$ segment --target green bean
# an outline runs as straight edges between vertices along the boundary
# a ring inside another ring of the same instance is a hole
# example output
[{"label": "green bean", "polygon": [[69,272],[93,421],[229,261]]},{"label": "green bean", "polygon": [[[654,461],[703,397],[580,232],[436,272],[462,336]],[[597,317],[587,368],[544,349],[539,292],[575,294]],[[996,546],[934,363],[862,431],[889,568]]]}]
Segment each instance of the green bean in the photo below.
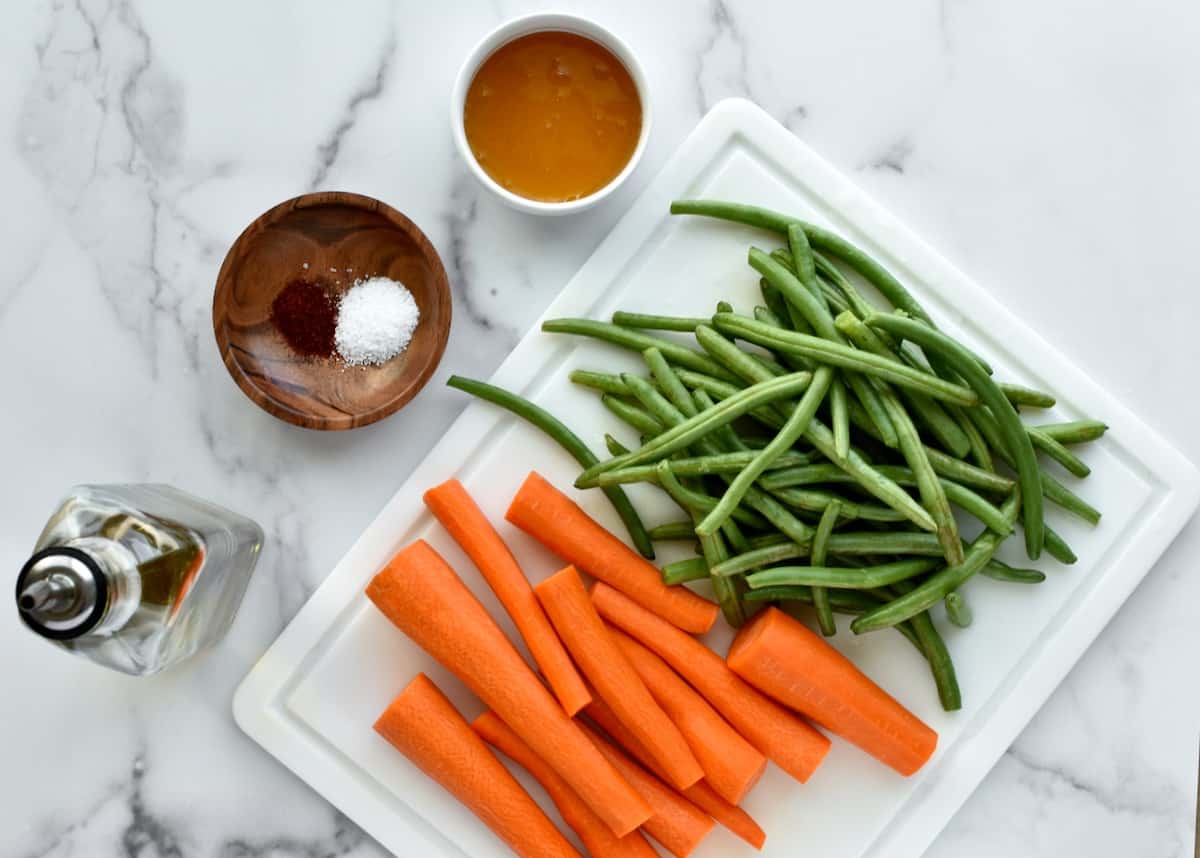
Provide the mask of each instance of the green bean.
[{"label": "green bean", "polygon": [[[911,407],[913,412],[929,430],[939,443],[960,459],[970,451],[970,441],[959,426],[933,398],[919,392],[902,388],[900,392]],[[835,326],[858,348],[888,359],[896,358],[895,353],[887,347],[877,332],[870,328],[851,312],[847,311],[835,318]]]},{"label": "green bean", "polygon": [[849,420],[846,388],[840,379],[834,379],[830,391],[831,420],[835,451],[839,459],[843,460],[848,457],[850,448]]},{"label": "green bean", "polygon": [[[1039,467],[1043,497],[1094,526],[1100,521],[1101,513],[1054,477]],[[985,413],[978,411],[971,417],[985,435],[1001,460],[1012,466],[1012,458],[1003,439],[999,435],[995,422]],[[1066,545],[1060,541],[1056,548],[1063,556],[1073,558],[1065,562],[1074,562],[1074,555]]]},{"label": "green bean", "polygon": [[1054,438],[1042,432],[1035,427],[1028,427],[1027,432],[1033,445],[1063,466],[1069,473],[1079,478],[1087,477],[1090,473],[1090,467]]},{"label": "green bean", "polygon": [[1044,573],[1038,570],[1013,567],[993,558],[979,572],[985,576],[1000,581],[1018,583],[1042,583],[1046,577]]},{"label": "green bean", "polygon": [[844,297],[847,308],[853,312],[861,318],[876,310],[836,266],[833,262],[818,251],[813,250],[812,254],[818,275],[826,280]]},{"label": "green bean", "polygon": [[999,388],[1014,407],[1025,406],[1043,409],[1052,408],[1056,403],[1056,399],[1050,394],[1030,388],[1008,383],[998,383]]},{"label": "green bean", "polygon": [[609,411],[643,435],[655,436],[662,432],[662,425],[643,409],[622,398],[608,394],[601,395],[600,401]]},{"label": "green bean", "polygon": [[947,562],[952,565],[961,563],[965,557],[956,522],[945,492],[926,455],[915,426],[892,389],[884,389],[883,400],[898,434],[901,452],[913,473],[923,505],[936,524],[936,532]]},{"label": "green bean", "polygon": [[[747,450],[734,452],[675,459],[670,460],[671,471],[677,476],[682,477],[734,474],[746,467],[761,451]],[[603,473],[597,477],[597,485],[602,486],[652,481],[654,477],[654,465],[640,465]],[[768,475],[776,470],[803,465],[811,460],[807,454],[789,451],[771,463],[768,469]]]},{"label": "green bean", "polygon": [[[833,464],[809,464],[775,470],[765,475],[760,482],[764,490],[775,492],[786,491],[789,487],[825,483],[845,484],[855,481]],[[1004,535],[1010,534],[1012,529],[998,509],[984,498],[968,488],[945,478],[940,478],[941,485],[949,500],[983,522],[988,527]],[[898,466],[875,466],[881,474],[901,485],[916,485],[915,478],[910,469]]]},{"label": "green bean", "polygon": [[[828,544],[828,552],[830,556],[893,555],[909,555],[941,557],[941,550],[933,534],[909,532],[851,532],[831,534]],[[743,554],[732,557],[711,570],[714,576],[733,575],[781,561],[809,556],[811,540],[805,543],[781,542],[761,545]]]},{"label": "green bean", "polygon": [[948,617],[952,624],[960,628],[967,628],[971,625],[973,617],[969,606],[965,599],[957,589],[946,594],[944,601]]},{"label": "green bean", "polygon": [[828,313],[829,303],[819,287],[811,247],[802,227],[798,224],[793,223],[788,226],[786,233],[788,248],[793,261],[795,273],[799,280],[819,302]]},{"label": "green bean", "polygon": [[774,566],[746,576],[746,582],[753,589],[769,586],[801,584],[821,588],[863,590],[885,586],[922,575],[936,569],[941,563],[940,559],[920,557],[853,569],[825,566],[814,559],[812,566]]},{"label": "green bean", "polygon": [[[746,620],[744,604],[742,604],[740,592],[744,585],[739,579],[726,577],[721,578],[711,577],[714,593],[727,623],[734,628],[740,628]],[[699,536],[704,560],[710,569],[729,557],[721,532],[712,534]]]},{"label": "green bean", "polygon": [[938,354],[958,372],[991,410],[1014,459],[1019,478],[1018,487],[1020,491],[1026,550],[1031,560],[1040,556],[1044,540],[1043,504],[1041,477],[1030,439],[1015,410],[997,386],[967,351],[951,338],[917,321],[896,316],[876,315],[867,320],[869,325],[886,330],[914,342],[927,352]]},{"label": "green bean", "polygon": [[[815,293],[794,274],[759,248],[750,248],[749,263],[777,288],[789,307],[797,311],[818,336],[813,337],[803,332],[794,312],[791,316],[795,331],[776,331],[781,335],[800,336],[819,342],[827,342],[845,348],[844,339],[835,327],[827,305],[817,288]],[[894,430],[876,391],[867,380],[856,372],[848,372],[846,382],[874,420],[886,444],[895,446]],[[719,312],[714,318],[714,324],[720,328],[717,320],[723,318],[744,318]],[[759,326],[756,320],[744,319],[748,323]],[[775,351],[775,346],[759,342]],[[817,357],[809,354],[803,356],[811,358]],[[853,354],[855,350],[847,349],[848,353]],[[848,368],[854,371],[855,365]]]},{"label": "green bean", "polygon": [[[861,487],[888,506],[902,513],[912,522],[922,529],[932,531],[936,530],[936,524],[925,509],[917,503],[893,481],[884,476],[852,449],[848,457],[837,464],[853,477]],[[828,458],[833,459],[834,441],[831,431],[818,420],[813,418],[805,435],[820,452]]]},{"label": "green bean", "polygon": [[789,309],[781,294],[765,278],[761,278],[759,284],[761,293],[765,304],[783,324],[789,319]]},{"label": "green bean", "polygon": [[578,369],[570,371],[569,378],[575,384],[618,396],[631,396],[630,392],[618,376],[610,374]]},{"label": "green bean", "polygon": [[969,419],[962,406],[947,404],[945,409],[954,419],[968,442],[969,453],[977,466],[985,471],[994,472],[995,467],[986,441],[975,426]]},{"label": "green bean", "polygon": [[[684,369],[677,369],[676,374],[685,385],[692,389],[693,393],[701,392],[721,400],[729,398],[741,388],[737,385],[703,374]],[[780,429],[785,419],[770,407],[764,407],[750,411],[749,416],[766,426],[773,429]]]},{"label": "green bean", "polygon": [[[668,461],[659,462],[657,472],[658,482],[671,497],[687,511],[703,514],[712,509],[718,502],[717,498],[699,491],[683,486],[670,470]],[[734,514],[735,520],[752,528],[763,529],[768,526],[767,520],[752,510],[739,507]],[[663,477],[664,472],[667,476]]]},{"label": "green bean", "polygon": [[[823,277],[817,277],[817,284],[822,299],[832,312],[840,312],[850,308],[844,295],[833,285]],[[792,254],[786,250],[781,248],[771,251],[771,257],[793,273],[797,273],[795,269],[795,265]]]},{"label": "green bean", "polygon": [[[801,354],[817,361],[864,373],[891,383],[924,393],[936,399],[968,405],[976,405],[979,401],[978,393],[960,385],[920,371],[900,362],[817,337],[772,328],[751,319],[733,314],[717,314],[713,320],[718,330],[770,349]],[[897,317],[872,317],[892,319]],[[926,332],[931,329],[921,326]]]},{"label": "green bean", "polygon": [[697,535],[702,537],[714,534],[741,502],[750,488],[771,463],[795,444],[804,432],[828,390],[833,377],[830,369],[822,366],[812,377],[812,382],[778,434],[730,483],[717,506],[709,512],[697,527]]},{"label": "green bean", "polygon": [[[757,511],[768,522],[790,538],[801,541],[808,540],[809,531],[806,525],[794,516],[783,506],[761,490],[752,487],[745,492],[746,505]],[[625,380],[643,403],[653,411],[655,416],[672,430],[686,422],[682,413],[662,397],[648,382],[634,376],[624,376]],[[712,445],[712,437],[698,439],[696,443],[702,453],[713,455],[720,449]],[[698,419],[717,407],[710,402],[700,402],[702,407],[708,410],[688,420]],[[749,511],[738,509],[735,515],[740,521],[745,519]],[[743,521],[751,526],[759,526],[753,518]],[[707,512],[711,507],[700,510],[692,509],[693,513],[698,511]]]},{"label": "green bean", "polygon": [[[779,600],[796,601],[812,604],[812,587],[795,585],[768,587],[747,591],[743,597],[746,601],[775,601]],[[864,593],[848,590],[828,592],[831,606],[835,611],[857,614],[862,613],[879,605],[880,601]]]},{"label": "green bean", "polygon": [[[810,373],[793,373],[747,387],[718,404],[713,408],[666,430],[636,451],[625,456],[615,457],[585,470],[575,484],[580,488],[590,487],[598,474],[609,470],[664,458],[702,438],[718,426],[726,424],[755,408],[799,393],[810,384],[812,377]],[[634,376],[623,376],[628,385]],[[648,388],[650,383],[642,381]]]},{"label": "green bean", "polygon": [[736,553],[743,553],[751,549],[748,540],[734,519],[730,518],[722,525],[721,532],[732,551]]},{"label": "green bean", "polygon": [[[823,512],[813,537],[811,549],[811,563],[815,566],[825,566],[829,539],[841,513],[841,504],[835,500],[828,505]],[[836,625],[827,589],[818,582],[818,586],[813,586],[813,604],[818,620],[818,624],[823,636],[829,637],[836,634]],[[747,581],[748,586],[754,586]]]},{"label": "green bean", "polygon": [[686,417],[692,417],[698,414],[698,410],[690,394],[668,363],[660,350],[656,348],[652,348],[643,351],[643,357],[654,379],[668,400]]},{"label": "green bean", "polygon": [[649,347],[657,347],[672,363],[721,378],[729,378],[728,373],[719,365],[704,355],[686,347],[662,338],[646,334],[639,330],[626,328],[596,320],[564,318],[544,321],[541,330],[551,333],[561,333],[596,338],[640,353]]},{"label": "green bean", "polygon": [[[904,595],[856,619],[852,625],[852,629],[857,635],[889,626],[912,617],[928,609],[962,584],[981,569],[993,555],[1005,537],[987,529],[973,541],[963,562],[946,568],[929,576],[925,581]],[[1007,518],[1014,520],[1023,499],[1021,494],[1014,493],[1005,502],[1003,510]]]},{"label": "green bean", "polygon": [[663,584],[676,585],[691,581],[708,579],[709,575],[707,563],[703,557],[696,557],[673,562],[663,566],[661,572]]},{"label": "green bean", "polygon": [[926,447],[926,453],[935,472],[962,485],[996,493],[1004,493],[1011,490],[1015,485],[1014,481],[1006,477],[988,471],[957,459],[933,448]]},{"label": "green bean", "polygon": [[695,536],[692,521],[675,521],[658,525],[649,529],[648,534],[652,541],[694,540]]},{"label": "green bean", "polygon": [[628,448],[610,434],[606,433],[604,437],[606,448],[610,454],[614,456],[618,455],[622,455],[629,452]]},{"label": "green bean", "polygon": [[[507,410],[537,427],[574,457],[578,463],[586,468],[596,463],[597,458],[587,445],[564,424],[544,409],[517,395],[486,383],[455,375],[448,378],[447,385],[481,399],[486,400]],[[603,490],[624,524],[634,545],[643,556],[649,559],[654,559],[653,544],[633,505],[620,487],[611,485]]]},{"label": "green bean", "polygon": [[1052,424],[1045,424],[1030,428],[1035,428],[1046,435],[1065,445],[1084,443],[1096,440],[1103,436],[1108,428],[1103,422],[1089,419]]},{"label": "green bean", "polygon": [[612,316],[612,323],[623,327],[632,328],[684,332],[692,332],[698,324],[707,324],[707,319],[647,314],[619,311],[615,311]]},{"label": "green bean", "polygon": [[1071,548],[1061,536],[1047,525],[1045,531],[1045,549],[1053,558],[1066,565],[1071,565],[1077,562],[1077,557]]},{"label": "green bean", "polygon": [[[956,711],[962,708],[961,693],[953,663],[943,638],[937,630],[927,610],[908,620],[930,666],[941,705],[945,711]],[[903,588],[904,582],[893,586]]]},{"label": "green bean", "polygon": [[1102,516],[1101,512],[1048,474],[1043,473],[1043,488],[1045,498],[1065,510],[1094,526],[1098,524]]},{"label": "green bean", "polygon": [[678,200],[671,204],[671,213],[699,215],[733,221],[763,228],[785,236],[790,223],[800,223],[812,247],[819,251],[826,251],[844,262],[875,286],[890,303],[916,317],[933,323],[922,306],[893,276],[861,250],[835,234],[819,227],[779,213],[757,207],[712,200]]},{"label": "green bean", "polygon": [[807,512],[822,513],[832,502],[840,503],[842,519],[847,521],[857,519],[865,521],[892,522],[907,520],[904,514],[886,506],[854,502],[825,491],[810,490],[791,488],[777,488],[769,493],[788,507]]},{"label": "green bean", "polygon": [[[737,582],[727,578],[717,579],[710,571],[715,593],[727,622],[737,628],[744,622],[745,617]],[[681,505],[689,507],[694,521],[698,522],[700,509],[695,503],[696,494],[685,488],[671,473],[667,462],[659,462],[659,480],[664,489]],[[700,545],[706,567],[710,570],[722,561],[729,558],[720,534],[700,537]]]},{"label": "green bean", "polygon": [[[859,455],[852,450],[844,461],[838,461],[832,432],[814,417],[803,435],[825,456],[835,461],[865,489],[885,504],[905,514],[909,519],[923,529],[934,530],[936,526],[929,514],[898,486],[880,475]],[[743,378],[762,384],[773,380],[765,369],[745,360],[745,353],[719,335],[702,328],[697,329],[697,338],[715,355],[719,355],[729,368]],[[733,393],[722,404],[734,399]]]}]

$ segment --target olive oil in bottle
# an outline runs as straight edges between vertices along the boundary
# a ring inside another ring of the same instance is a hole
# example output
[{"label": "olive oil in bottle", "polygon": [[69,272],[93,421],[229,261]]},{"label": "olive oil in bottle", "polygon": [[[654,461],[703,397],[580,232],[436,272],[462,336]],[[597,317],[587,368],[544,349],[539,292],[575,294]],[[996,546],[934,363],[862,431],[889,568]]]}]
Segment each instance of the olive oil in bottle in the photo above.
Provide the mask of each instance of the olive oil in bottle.
[{"label": "olive oil in bottle", "polygon": [[103,665],[137,676],[155,673],[217,642],[230,627],[262,547],[263,531],[251,520],[166,485],[78,486],[70,492],[47,523],[32,556],[19,573],[16,590],[20,617],[30,629],[61,647]]}]

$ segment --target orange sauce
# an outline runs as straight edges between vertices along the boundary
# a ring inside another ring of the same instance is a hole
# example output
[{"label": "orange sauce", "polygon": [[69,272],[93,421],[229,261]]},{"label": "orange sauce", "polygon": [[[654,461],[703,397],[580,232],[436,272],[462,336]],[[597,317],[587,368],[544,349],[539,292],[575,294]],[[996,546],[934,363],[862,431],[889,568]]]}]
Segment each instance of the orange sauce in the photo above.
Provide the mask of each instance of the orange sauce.
[{"label": "orange sauce", "polygon": [[524,35],[502,46],[481,65],[469,87],[465,101],[464,122],[467,140],[479,164],[494,181],[513,193],[532,200],[554,202],[574,200],[594,193],[614,179],[631,159],[641,131],[642,108],[637,89],[627,69],[610,50],[587,38],[567,32],[546,31]]}]

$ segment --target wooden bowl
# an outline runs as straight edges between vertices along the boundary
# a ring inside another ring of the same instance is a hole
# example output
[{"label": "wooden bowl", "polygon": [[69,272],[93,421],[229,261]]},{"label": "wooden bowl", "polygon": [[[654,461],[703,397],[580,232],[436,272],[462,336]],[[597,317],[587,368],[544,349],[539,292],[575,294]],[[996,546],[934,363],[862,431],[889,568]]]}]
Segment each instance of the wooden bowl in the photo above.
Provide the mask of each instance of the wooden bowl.
[{"label": "wooden bowl", "polygon": [[[323,192],[303,195],[275,206],[248,226],[229,249],[218,275],[213,303],[213,325],[218,347],[227,369],[241,390],[260,407],[282,420],[310,429],[341,430],[367,425],[392,414],[416,395],[433,373],[445,349],[451,322],[451,297],[448,279],[440,258],[424,233],[404,215],[375,199],[351,193]],[[321,281],[338,297],[359,278],[382,275],[402,282],[412,293],[420,311],[420,321],[406,352],[381,366],[347,367],[338,358],[302,357],[291,350],[270,320],[272,302],[286,285],[297,278]]]}]

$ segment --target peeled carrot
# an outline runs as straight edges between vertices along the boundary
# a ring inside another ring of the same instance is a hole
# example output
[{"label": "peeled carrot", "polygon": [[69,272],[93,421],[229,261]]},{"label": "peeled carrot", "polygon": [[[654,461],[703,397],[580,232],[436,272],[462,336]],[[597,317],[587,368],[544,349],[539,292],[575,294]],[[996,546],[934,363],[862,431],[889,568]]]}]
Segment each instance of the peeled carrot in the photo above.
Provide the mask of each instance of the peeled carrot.
[{"label": "peeled carrot", "polygon": [[722,659],[699,641],[646,610],[619,592],[601,582],[592,589],[591,598],[600,615],[659,655],[698,691],[759,751],[801,782],[806,782],[828,753],[831,741],[793,713],[748,684],[730,670]]},{"label": "peeled carrot", "polygon": [[677,726],[657,702],[611,636],[610,632],[595,611],[580,576],[573,566],[567,566],[540,583],[533,589],[567,649],[600,697],[604,699],[653,756],[673,786],[684,789],[702,778],[705,773]]},{"label": "peeled carrot", "polygon": [[590,694],[542,610],[526,577],[509,548],[458,479],[452,479],[424,493],[425,504],[477,567],[512,619],[540,670],[568,715],[574,715],[590,701]]},{"label": "peeled carrot", "polygon": [[484,743],[430,679],[420,672],[378,718],[374,726],[377,732],[472,811],[518,855],[533,858],[581,858],[542,810]]},{"label": "peeled carrot", "polygon": [[608,626],[618,646],[632,665],[654,698],[677,726],[698,760],[704,773],[704,780],[725,799],[734,804],[740,803],[764,772],[767,762],[766,757],[737,732],[711,705],[658,656],[619,630]]},{"label": "peeled carrot", "polygon": [[938,741],[937,733],[916,717],[829,644],[798,621],[772,606],[758,615],[736,637],[725,660],[731,669],[765,694],[798,711],[851,742],[905,776],[913,774],[932,756]]},{"label": "peeled carrot", "polygon": [[682,586],[668,586],[662,583],[660,571],[591,518],[576,504],[535,472],[531,472],[514,498],[506,514],[507,520],[528,533],[564,560],[623,592],[640,605],[680,628],[693,633],[704,633],[713,625],[718,613],[717,605]]},{"label": "peeled carrot", "polygon": [[486,711],[471,724],[477,734],[530,773],[543,787],[557,808],[564,821],[576,832],[593,858],[656,858],[656,853],[640,832],[636,830],[618,838],[606,824],[585,804],[568,784],[548,765],[494,712]]},{"label": "peeled carrot", "polygon": [[637,827],[652,814],[648,804],[591,744],[538,679],[479,602],[437,552],[420,539],[396,554],[368,585],[367,594],[377,607],[418,645],[465,683],[486,705],[496,711],[574,790],[620,837]]},{"label": "peeled carrot", "polygon": [[653,809],[653,816],[643,824],[644,830],[677,858],[686,858],[716,825],[711,818],[679,793],[637,764],[613,744],[586,725],[580,725],[599,750],[641,794]]},{"label": "peeled carrot", "polygon": [[[719,823],[757,849],[761,849],[766,839],[765,832],[746,811],[722,798],[706,781],[702,780],[681,792],[687,799],[714,818]],[[601,699],[594,698],[585,709],[585,713],[611,737],[616,744],[661,778],[663,774],[656,769],[653,759]]]}]

